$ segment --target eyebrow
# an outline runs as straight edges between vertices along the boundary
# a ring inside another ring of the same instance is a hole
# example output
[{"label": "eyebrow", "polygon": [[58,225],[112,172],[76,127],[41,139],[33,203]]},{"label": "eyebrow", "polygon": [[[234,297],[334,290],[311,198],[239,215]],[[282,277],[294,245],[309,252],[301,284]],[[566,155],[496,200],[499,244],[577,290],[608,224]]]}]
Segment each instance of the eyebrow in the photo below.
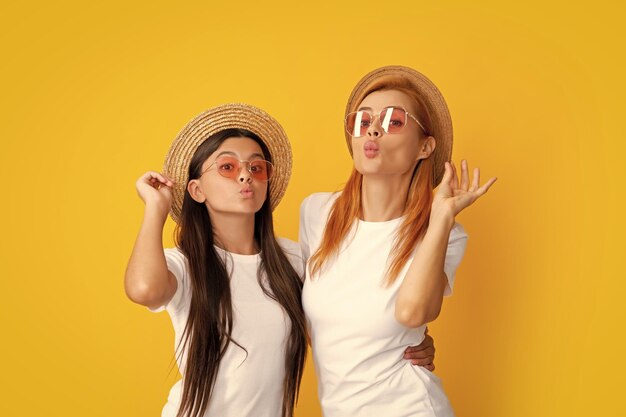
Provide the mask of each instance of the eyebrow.
[{"label": "eyebrow", "polygon": [[[224,155],[230,155],[238,158],[238,155],[235,153],[231,151],[223,151],[217,155],[216,158],[221,156]],[[249,156],[249,159],[255,158],[255,157],[263,159],[265,158],[263,154],[258,153],[254,153]]]}]

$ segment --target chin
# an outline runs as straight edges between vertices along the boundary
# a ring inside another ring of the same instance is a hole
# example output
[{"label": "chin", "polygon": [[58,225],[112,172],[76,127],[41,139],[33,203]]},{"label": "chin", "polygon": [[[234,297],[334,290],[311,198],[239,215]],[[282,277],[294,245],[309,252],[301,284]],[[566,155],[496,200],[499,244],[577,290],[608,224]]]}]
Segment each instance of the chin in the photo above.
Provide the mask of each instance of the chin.
[{"label": "chin", "polygon": [[382,172],[381,162],[379,158],[369,160],[362,160],[355,163],[355,169],[363,175],[381,174]]},{"label": "chin", "polygon": [[233,204],[229,204],[228,206],[216,207],[213,208],[213,212],[220,213],[227,215],[253,215],[261,209],[263,202],[258,202],[250,200],[241,200]]},{"label": "chin", "polygon": [[257,212],[262,208],[264,201],[257,201],[253,199],[248,199],[250,200],[243,200],[241,203],[241,211],[244,213],[248,214],[252,213],[253,214]]}]

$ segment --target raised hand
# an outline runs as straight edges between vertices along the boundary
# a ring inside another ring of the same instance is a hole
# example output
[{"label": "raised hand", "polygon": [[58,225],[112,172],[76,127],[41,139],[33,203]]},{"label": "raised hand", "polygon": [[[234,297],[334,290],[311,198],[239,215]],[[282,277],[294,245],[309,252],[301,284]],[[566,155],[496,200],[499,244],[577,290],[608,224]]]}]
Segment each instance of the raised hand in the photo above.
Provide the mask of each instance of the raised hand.
[{"label": "raised hand", "polygon": [[479,168],[474,168],[472,181],[470,186],[469,170],[467,160],[462,160],[461,165],[461,179],[458,178],[456,169],[453,163],[445,162],[445,170],[443,178],[434,197],[432,205],[431,217],[443,213],[455,216],[464,209],[469,206],[480,197],[485,194],[497,179],[493,177],[480,187],[480,172]]},{"label": "raised hand", "polygon": [[173,180],[157,172],[149,171],[142,175],[136,182],[136,187],[138,195],[146,205],[146,208],[153,208],[166,216],[170,209],[173,201],[172,188],[174,184]]}]

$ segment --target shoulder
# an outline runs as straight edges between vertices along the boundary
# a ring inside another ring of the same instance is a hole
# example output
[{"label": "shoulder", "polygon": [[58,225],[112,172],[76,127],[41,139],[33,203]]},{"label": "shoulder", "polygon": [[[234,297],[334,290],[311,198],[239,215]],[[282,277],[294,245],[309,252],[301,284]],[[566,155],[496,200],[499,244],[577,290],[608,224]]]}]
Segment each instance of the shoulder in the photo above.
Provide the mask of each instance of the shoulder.
[{"label": "shoulder", "polygon": [[318,213],[325,209],[329,209],[340,194],[340,192],[321,192],[317,193],[313,193],[304,199],[301,205],[301,212],[314,213]]},{"label": "shoulder", "polygon": [[177,247],[174,247],[170,248],[165,248],[164,251],[166,257],[176,258],[178,259],[185,260],[186,258],[182,251]]},{"label": "shoulder", "polygon": [[165,248],[164,250],[164,254],[169,264],[170,260],[171,262],[175,262],[179,263],[183,265],[187,263],[187,259],[183,252],[178,248],[176,247],[172,247],[174,248]]},{"label": "shoulder", "polygon": [[183,252],[177,247],[171,248],[165,248],[164,253],[168,269],[175,275],[178,281],[182,281],[187,279],[187,272],[189,268],[187,259]]},{"label": "shoulder", "polygon": [[277,241],[289,261],[299,275],[302,275],[304,271],[304,259],[300,243],[284,238],[278,236]]},{"label": "shoulder", "polygon": [[296,242],[286,238],[281,237],[277,237],[277,241],[283,251],[284,252],[289,255],[297,255],[299,256],[301,251],[299,243]]}]

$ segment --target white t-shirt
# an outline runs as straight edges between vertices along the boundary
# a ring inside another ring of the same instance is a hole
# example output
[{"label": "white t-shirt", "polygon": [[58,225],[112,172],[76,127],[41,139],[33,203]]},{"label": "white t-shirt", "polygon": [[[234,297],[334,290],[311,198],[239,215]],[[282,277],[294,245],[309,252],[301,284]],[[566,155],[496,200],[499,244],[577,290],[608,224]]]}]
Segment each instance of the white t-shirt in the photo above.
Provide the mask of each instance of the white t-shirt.
[{"label": "white t-shirt", "polygon": [[[308,268],[303,291],[303,304],[311,336],[313,354],[319,383],[318,388],[321,405],[325,417],[386,416],[391,417],[426,416],[446,417],[454,415],[438,377],[423,367],[415,366],[402,357],[407,346],[418,345],[424,340],[425,325],[416,329],[403,326],[395,318],[395,304],[399,288],[411,262],[409,261],[391,287],[385,287],[383,283],[388,260],[396,232],[403,218],[399,218],[384,222],[357,221],[341,247],[339,255],[328,262],[320,273],[311,278]],[[338,194],[320,193],[309,196],[301,205],[300,242],[306,258],[313,254],[320,245],[330,209]],[[445,261],[444,270],[448,278],[447,294],[451,293],[455,271],[464,253],[467,236],[460,224],[455,224],[451,231]]]},{"label": "white t-shirt", "polygon": [[[205,416],[228,417],[275,417],[281,415],[285,369],[285,351],[290,329],[289,317],[277,302],[266,296],[258,283],[257,270],[260,263],[260,255],[243,255],[230,253],[216,247],[217,251],[223,258],[231,277],[230,283],[233,309],[233,323],[232,338],[246,349],[247,353],[231,342],[220,364],[212,395]],[[175,276],[178,282],[176,293],[168,304],[152,311],[166,310],[170,315],[175,332],[175,350],[179,345],[189,313],[191,294],[189,268],[186,258],[178,248],[164,250],[168,268]],[[303,261],[299,244],[285,239],[278,239],[279,243],[297,273],[303,275]],[[173,417],[177,415],[182,393],[182,380],[179,380],[170,391],[167,402],[162,411],[162,417]],[[184,379],[186,351],[177,363]]]}]

